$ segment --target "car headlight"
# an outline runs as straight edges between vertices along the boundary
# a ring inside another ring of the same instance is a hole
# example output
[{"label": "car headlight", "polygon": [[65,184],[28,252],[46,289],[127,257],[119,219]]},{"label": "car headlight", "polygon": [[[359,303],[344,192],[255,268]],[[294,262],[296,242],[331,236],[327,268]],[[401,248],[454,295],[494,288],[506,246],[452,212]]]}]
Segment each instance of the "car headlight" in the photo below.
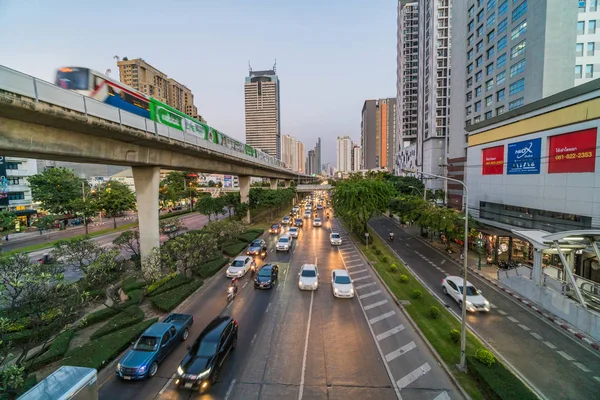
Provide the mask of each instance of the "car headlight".
[{"label": "car headlight", "polygon": [[138,370],[139,373],[141,373],[145,372],[146,368],[146,366],[141,366]]},{"label": "car headlight", "polygon": [[211,368],[208,368],[208,369],[204,371],[197,375],[197,379],[202,379],[206,377],[210,374],[211,370]]},{"label": "car headlight", "polygon": [[349,292],[349,293],[353,295],[354,294],[354,290],[352,287]]},{"label": "car headlight", "polygon": [[334,288],[334,293],[337,294],[339,293],[339,290],[336,288]]},{"label": "car headlight", "polygon": [[177,374],[180,376],[182,376],[184,373],[184,371],[181,366],[178,366],[177,370]]},{"label": "car headlight", "polygon": [[472,308],[473,306],[473,304],[469,301],[467,301],[466,304],[467,308]]},{"label": "car headlight", "polygon": [[485,306],[489,308],[490,304],[489,301],[485,300],[484,302]]},{"label": "car headlight", "polygon": [[318,285],[318,282],[314,282],[312,286],[315,287],[319,286]]},{"label": "car headlight", "polygon": [[121,364],[120,363],[121,362],[117,363],[116,370],[119,371],[121,370]]}]

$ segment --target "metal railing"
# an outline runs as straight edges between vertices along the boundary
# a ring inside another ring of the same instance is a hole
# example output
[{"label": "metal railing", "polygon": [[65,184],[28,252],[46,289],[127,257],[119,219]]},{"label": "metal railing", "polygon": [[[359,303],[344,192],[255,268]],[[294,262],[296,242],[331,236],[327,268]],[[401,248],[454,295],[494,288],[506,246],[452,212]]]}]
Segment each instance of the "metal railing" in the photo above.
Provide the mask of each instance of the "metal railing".
[{"label": "metal railing", "polygon": [[197,147],[199,151],[208,150],[240,159],[253,164],[289,174],[289,170],[277,163],[271,163],[215,143],[193,133],[184,132],[106,104],[72,91],[60,88],[55,85],[4,66],[0,65],[0,90],[33,99],[36,103],[42,102],[62,107],[89,116],[101,118],[124,126],[167,138],[188,145]]}]

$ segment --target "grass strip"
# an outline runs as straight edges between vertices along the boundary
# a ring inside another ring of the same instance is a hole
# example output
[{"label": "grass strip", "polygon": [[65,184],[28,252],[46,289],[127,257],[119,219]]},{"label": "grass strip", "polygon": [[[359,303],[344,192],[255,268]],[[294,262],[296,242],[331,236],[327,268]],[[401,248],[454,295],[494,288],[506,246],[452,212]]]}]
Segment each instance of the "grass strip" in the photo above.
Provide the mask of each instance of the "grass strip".
[{"label": "grass strip", "polygon": [[153,306],[157,309],[164,312],[169,312],[179,305],[184,300],[203,284],[203,280],[194,280],[194,281],[167,292],[155,296],[149,299]]},{"label": "grass strip", "polygon": [[134,325],[144,320],[144,313],[136,304],[125,309],[121,312],[114,316],[105,324],[90,335],[90,340],[93,340],[114,332],[118,331],[129,326]]},{"label": "grass strip", "polygon": [[256,239],[257,238],[262,235],[263,231],[258,230],[256,231],[247,231],[239,236],[238,235],[238,240],[245,243],[249,243]]},{"label": "grass strip", "polygon": [[29,371],[34,371],[63,357],[68,350],[70,342],[75,334],[75,330],[66,330],[56,336],[50,345],[47,351],[33,359],[27,366]]}]

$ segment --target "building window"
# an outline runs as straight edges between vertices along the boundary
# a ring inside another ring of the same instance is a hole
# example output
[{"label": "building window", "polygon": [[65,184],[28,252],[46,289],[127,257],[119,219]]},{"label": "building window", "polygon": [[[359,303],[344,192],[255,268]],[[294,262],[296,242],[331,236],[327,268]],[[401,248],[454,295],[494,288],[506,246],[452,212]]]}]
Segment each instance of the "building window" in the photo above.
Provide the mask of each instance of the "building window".
[{"label": "building window", "polygon": [[496,101],[503,101],[505,97],[505,89],[502,89],[496,92]]},{"label": "building window", "polygon": [[496,85],[498,86],[505,82],[505,79],[506,71],[501,71],[503,72],[498,73],[496,77]]},{"label": "building window", "polygon": [[470,119],[465,121],[465,126],[467,127],[471,125],[472,123],[472,122]]},{"label": "building window", "polygon": [[498,40],[497,46],[497,50],[499,51],[506,47],[507,43],[507,36],[505,36]]},{"label": "building window", "polygon": [[515,8],[513,9],[512,14],[512,22],[516,21],[517,20],[525,14],[527,10],[527,0],[526,0],[521,3]]},{"label": "building window", "polygon": [[485,97],[485,101],[486,107],[488,107],[492,105],[493,97],[492,95]]},{"label": "building window", "polygon": [[592,78],[593,76],[593,64],[587,64],[586,67],[586,78]]},{"label": "building window", "polygon": [[585,25],[585,21],[578,21],[577,26],[577,34],[580,35],[584,34]]},{"label": "building window", "polygon": [[19,185],[20,183],[20,178],[16,177],[8,177],[7,180],[9,185]]},{"label": "building window", "polygon": [[23,192],[18,192],[14,193],[8,193],[8,200],[24,200],[25,197]]},{"label": "building window", "polygon": [[483,51],[483,40],[481,40],[481,41],[477,43],[476,49],[478,53]]},{"label": "building window", "polygon": [[588,42],[587,45],[587,55],[590,56],[594,56],[595,54],[595,42]]},{"label": "building window", "polygon": [[490,31],[487,35],[487,39],[488,43],[492,42],[492,41],[495,37],[495,31],[494,30]]},{"label": "building window", "polygon": [[476,60],[475,64],[476,68],[479,68],[481,65],[483,61],[483,56],[479,56]]},{"label": "building window", "polygon": [[487,5],[487,10],[489,11],[494,8],[496,4],[496,0],[488,0]]},{"label": "building window", "polygon": [[523,53],[524,53],[526,46],[526,40],[523,40],[523,41],[514,46],[511,50],[511,59],[513,59],[519,56]]},{"label": "building window", "polygon": [[588,34],[595,34],[596,30],[596,20],[592,20],[588,21]]},{"label": "building window", "polygon": [[522,97],[509,103],[509,110],[512,110],[516,108],[521,107],[524,103],[524,98]]},{"label": "building window", "polygon": [[583,56],[583,43],[577,43],[576,46],[576,56]]},{"label": "building window", "polygon": [[472,93],[470,90],[466,95],[466,101],[468,102],[472,100]]},{"label": "building window", "polygon": [[466,107],[465,111],[467,116],[471,114],[472,112],[472,106],[470,105]]},{"label": "building window", "polygon": [[485,113],[485,119],[489,119],[492,118],[492,111],[489,111]]},{"label": "building window", "polygon": [[475,76],[475,80],[476,82],[480,82],[482,79],[482,71],[478,71]]},{"label": "building window", "polygon": [[474,6],[471,6],[468,11],[468,16],[469,18],[474,16],[474,12],[475,8]]},{"label": "building window", "polygon": [[505,31],[506,31],[507,25],[507,18],[506,18],[498,24],[497,31],[499,35]]},{"label": "building window", "polygon": [[505,106],[503,105],[499,107],[496,110],[496,115],[500,115],[504,113],[505,111]]},{"label": "building window", "polygon": [[585,12],[586,8],[586,1],[584,0],[579,0],[578,3],[579,8],[579,12],[581,13]]},{"label": "building window", "polygon": [[477,32],[477,36],[480,37],[484,34],[484,25],[482,25],[478,27]]},{"label": "building window", "polygon": [[494,56],[495,52],[495,48],[493,46],[487,50],[487,58],[488,60],[492,58]]},{"label": "building window", "polygon": [[471,20],[468,25],[468,32],[472,32],[473,30],[475,25],[475,21],[473,20]]},{"label": "building window", "polygon": [[476,116],[475,118],[474,116],[473,122],[475,123],[479,123],[481,119],[481,117],[480,116]]},{"label": "building window", "polygon": [[469,78],[468,80],[467,78],[467,88],[471,87],[473,83],[473,78]]},{"label": "building window", "polygon": [[485,14],[483,8],[477,15],[477,22],[479,23],[483,19],[484,15]]},{"label": "building window", "polygon": [[474,49],[472,49],[468,51],[467,55],[467,59],[470,60],[473,58],[474,51],[472,50]]},{"label": "building window", "polygon": [[486,75],[489,76],[493,73],[494,69],[494,64],[492,63],[486,66]]},{"label": "building window", "polygon": [[496,18],[496,14],[494,13],[493,13],[489,15],[486,21],[486,26],[489,27],[495,22]]},{"label": "building window", "polygon": [[498,11],[498,16],[501,16],[506,13],[506,12],[508,8],[508,0],[506,0],[499,4]]},{"label": "building window", "polygon": [[582,78],[582,65],[576,65],[575,68],[575,78],[578,79]]},{"label": "building window", "polygon": [[470,35],[472,36],[469,36],[468,40],[467,43],[468,41],[468,46],[472,46],[474,42],[474,35]]},{"label": "building window", "polygon": [[479,97],[480,96],[482,91],[482,87],[480,86],[478,86],[475,90],[475,97]]},{"label": "building window", "polygon": [[481,110],[481,101],[479,101],[474,104],[475,108],[475,112],[480,112]]},{"label": "building window", "polygon": [[499,68],[504,66],[506,62],[506,53],[503,53],[502,55],[497,58],[497,67]]},{"label": "building window", "polygon": [[509,89],[509,93],[511,96],[520,92],[524,90],[524,78],[510,84]]},{"label": "building window", "polygon": [[594,12],[597,11],[597,0],[590,0],[590,4],[589,9],[590,12]]},{"label": "building window", "polygon": [[492,79],[491,79],[486,82],[486,91],[488,91],[488,92],[493,89],[493,84],[494,80]]},{"label": "building window", "polygon": [[510,71],[510,76],[511,78],[523,72],[525,68],[526,64],[526,60],[522,59],[516,63],[511,66]]},{"label": "building window", "polygon": [[470,63],[467,67],[467,73],[471,73],[473,70],[473,63]]},{"label": "building window", "polygon": [[527,27],[527,21],[525,20],[522,22],[514,28],[512,29],[511,34],[511,38],[512,40],[516,40],[518,38],[522,35],[526,33]]},{"label": "building window", "polygon": [[20,164],[19,162],[6,162],[5,165],[6,169],[9,170],[17,170],[20,168],[18,168]]}]

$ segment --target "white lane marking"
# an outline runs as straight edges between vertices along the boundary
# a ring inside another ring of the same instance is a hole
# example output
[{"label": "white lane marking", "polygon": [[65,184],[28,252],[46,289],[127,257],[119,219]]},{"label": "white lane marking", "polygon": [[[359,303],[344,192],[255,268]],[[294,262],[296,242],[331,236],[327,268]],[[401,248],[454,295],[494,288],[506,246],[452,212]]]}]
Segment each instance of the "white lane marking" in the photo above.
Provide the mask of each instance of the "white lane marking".
[{"label": "white lane marking", "polygon": [[376,336],[376,338],[379,342],[380,341],[404,330],[404,326],[402,325],[400,325],[380,334]]},{"label": "white lane marking", "polygon": [[271,302],[270,302],[267,307],[265,313],[268,313],[270,309],[271,305]]},{"label": "white lane marking", "polygon": [[568,361],[574,361],[574,358],[573,358],[565,352],[563,351],[558,351],[556,352]]},{"label": "white lane marking", "polygon": [[504,311],[499,309],[497,311],[502,315],[506,315],[508,314]]},{"label": "white lane marking", "polygon": [[363,309],[366,311],[377,307],[384,304],[388,303],[388,299],[364,306]]},{"label": "white lane marking", "polygon": [[417,347],[413,340],[411,342],[405,345],[400,348],[389,353],[385,356],[386,361],[389,362]]},{"label": "white lane marking", "polygon": [[351,254],[352,253],[356,253],[356,251],[354,250],[344,250],[345,252]]},{"label": "white lane marking", "polygon": [[511,316],[510,316],[506,318],[510,319],[509,320],[515,323],[518,323],[518,320]]},{"label": "white lane marking", "polygon": [[355,286],[355,288],[356,290],[361,289],[375,285],[376,285],[376,282],[372,282],[364,284],[357,286]]},{"label": "white lane marking", "polygon": [[380,293],[381,293],[381,290],[378,290],[362,295],[359,296],[359,299],[364,299]]},{"label": "white lane marking", "polygon": [[599,382],[600,382],[600,377],[596,376],[594,376],[593,379]]},{"label": "white lane marking", "polygon": [[586,372],[591,372],[591,370],[586,367],[582,364],[578,362],[575,362],[574,365],[575,365],[583,371]]},{"label": "white lane marking", "polygon": [[399,380],[397,381],[397,385],[401,390],[407,386],[412,383],[420,377],[424,375],[432,369],[427,362],[420,367],[416,369]]},{"label": "white lane marking", "polygon": [[353,281],[358,281],[368,279],[370,278],[370,275],[366,275],[366,276],[355,278],[353,278]]},{"label": "white lane marking", "polygon": [[543,339],[542,336],[534,332],[531,332],[531,335],[535,338],[539,340],[542,340]]},{"label": "white lane marking", "polygon": [[174,379],[176,376],[176,374],[172,374],[174,375],[170,378],[159,392],[159,395],[162,395]]},{"label": "white lane marking", "polygon": [[348,261],[347,263],[344,263],[348,265],[351,264],[364,264],[362,260],[356,260],[352,261]]},{"label": "white lane marking", "polygon": [[444,391],[434,398],[433,400],[451,400],[451,398],[446,391]]},{"label": "white lane marking", "polygon": [[369,322],[371,325],[377,322],[381,321],[394,315],[395,315],[395,311],[391,311],[378,316],[373,318],[369,320]]},{"label": "white lane marking", "polygon": [[226,308],[228,309],[233,303],[234,303],[235,299],[233,300],[228,304]]},{"label": "white lane marking", "polygon": [[366,269],[361,269],[363,270],[352,271],[351,274],[356,274],[364,272],[368,272],[368,270]]},{"label": "white lane marking", "polygon": [[491,303],[490,304],[490,308],[497,308],[496,305],[495,305]]},{"label": "white lane marking", "polygon": [[257,334],[255,333],[251,341],[251,345],[253,345],[257,337]]},{"label": "white lane marking", "polygon": [[351,266],[349,266],[345,267],[349,270],[349,269],[362,267],[365,265],[361,263],[360,264]]},{"label": "white lane marking", "polygon": [[556,346],[551,343],[547,341],[544,341],[544,344],[550,348],[552,349],[556,349]]},{"label": "white lane marking", "polygon": [[446,261],[447,260],[443,260],[442,259],[441,264],[444,264]]},{"label": "white lane marking", "polygon": [[246,286],[247,286],[249,282],[247,280],[242,287],[243,290]]},{"label": "white lane marking", "polygon": [[530,331],[530,328],[523,324],[519,324],[517,325],[526,331]]},{"label": "white lane marking", "polygon": [[304,383],[307,357],[308,346],[310,327],[312,316],[312,312],[314,296],[314,290],[311,293],[311,299],[309,309],[308,321],[307,326],[305,341],[304,353],[303,356],[302,369],[298,399],[301,400],[303,396]]},{"label": "white lane marking", "polygon": [[236,381],[237,380],[233,379],[227,391],[225,396],[225,400],[228,400],[229,396],[230,396]]}]

